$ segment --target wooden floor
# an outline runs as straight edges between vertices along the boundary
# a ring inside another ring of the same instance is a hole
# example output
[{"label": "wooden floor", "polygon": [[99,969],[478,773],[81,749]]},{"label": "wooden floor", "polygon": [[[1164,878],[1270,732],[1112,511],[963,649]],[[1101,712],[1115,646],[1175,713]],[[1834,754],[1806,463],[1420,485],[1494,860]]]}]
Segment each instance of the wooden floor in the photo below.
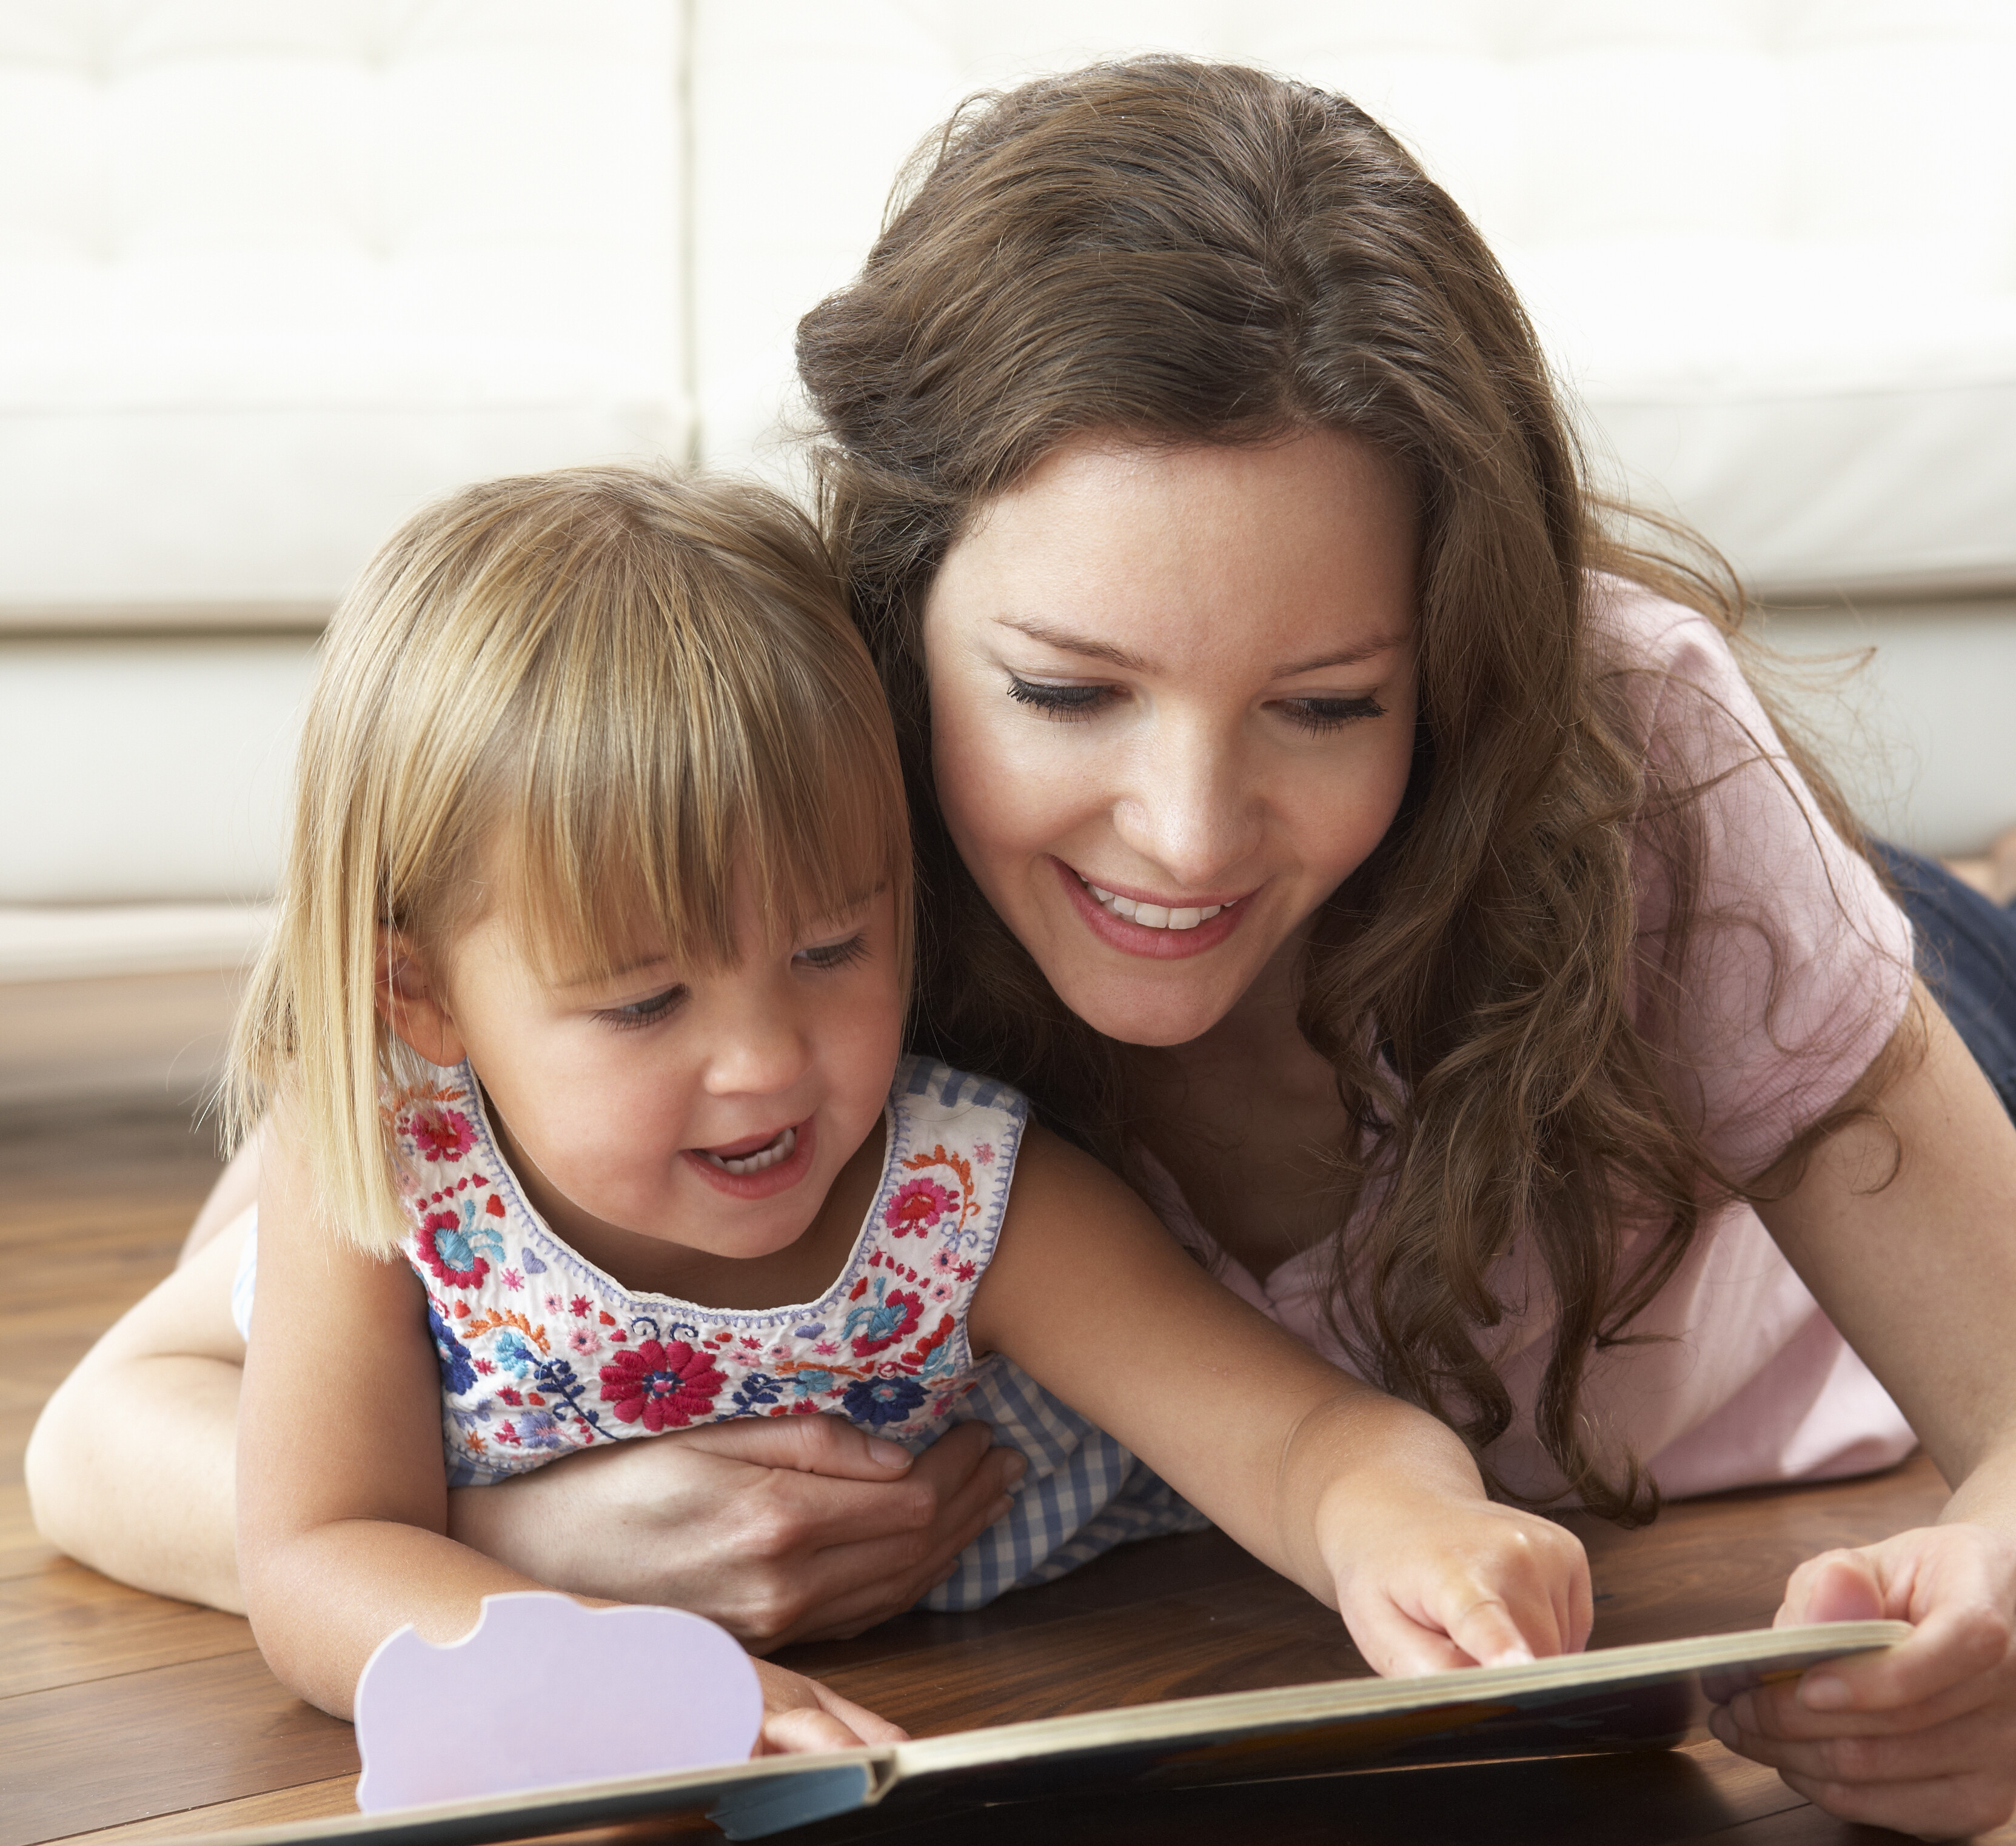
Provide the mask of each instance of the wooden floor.
[{"label": "wooden floor", "polygon": [[[350,1729],[293,1700],[267,1674],[243,1621],[130,1592],[69,1562],[34,1535],[20,1482],[20,1452],[39,1403],[98,1331],[165,1269],[214,1168],[204,1143],[172,1117],[66,1118],[0,1127],[0,1347],[5,1434],[0,1446],[0,1846],[64,1839],[147,1840],[351,1812],[356,1758]],[[1364,1671],[1335,1617],[1212,1534],[1126,1548],[1062,1582],[968,1617],[908,1617],[852,1642],[800,1648],[784,1657],[920,1734],[1150,1699],[1318,1680]],[[1761,1770],[1704,1739],[1681,1751],[1640,1757],[1412,1772],[991,1811],[959,1823],[963,1846],[1041,1839],[1049,1846],[1121,1841],[1417,1842],[1717,1842],[1719,1846],[1816,1846],[1899,1837],[1831,1822]],[[1922,1462],[1875,1481],[1683,1505],[1636,1535],[1586,1526],[1598,1589],[1597,1646],[1766,1625],[1789,1566],[1826,1545],[1864,1542],[1930,1516],[1942,1491]],[[649,1826],[621,1830],[625,1842],[658,1837]],[[876,1837],[924,1842],[916,1827]]]}]

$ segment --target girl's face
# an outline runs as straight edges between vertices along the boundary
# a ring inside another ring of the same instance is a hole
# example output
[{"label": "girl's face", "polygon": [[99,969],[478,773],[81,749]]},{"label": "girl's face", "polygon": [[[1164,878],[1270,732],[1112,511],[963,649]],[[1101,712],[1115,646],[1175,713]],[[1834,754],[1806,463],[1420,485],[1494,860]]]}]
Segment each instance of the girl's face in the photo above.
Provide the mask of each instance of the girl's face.
[{"label": "girl's face", "polygon": [[952,837],[980,887],[1073,1012],[1117,1040],[1159,1046],[1192,1041],[1226,1017],[1330,893],[1370,853],[1395,817],[1409,774],[1414,727],[1414,508],[1402,473],[1371,447],[1321,431],[1268,447],[1145,448],[1113,439],[1067,445],[988,506],[949,551],[928,596],[923,624],[938,792]]},{"label": "girl's face", "polygon": [[900,1047],[902,1002],[893,898],[886,887],[793,941],[767,935],[747,902],[736,905],[740,964],[714,973],[678,966],[647,934],[639,935],[632,965],[613,979],[548,977],[525,952],[501,905],[458,939],[434,999],[446,1035],[430,1043],[412,997],[394,999],[394,1024],[423,1055],[448,1063],[466,1056],[477,1074],[524,1190],[554,1229],[605,1265],[634,1256],[633,1236],[727,1258],[763,1258],[788,1247],[811,1225],[841,1169],[878,1124]]}]

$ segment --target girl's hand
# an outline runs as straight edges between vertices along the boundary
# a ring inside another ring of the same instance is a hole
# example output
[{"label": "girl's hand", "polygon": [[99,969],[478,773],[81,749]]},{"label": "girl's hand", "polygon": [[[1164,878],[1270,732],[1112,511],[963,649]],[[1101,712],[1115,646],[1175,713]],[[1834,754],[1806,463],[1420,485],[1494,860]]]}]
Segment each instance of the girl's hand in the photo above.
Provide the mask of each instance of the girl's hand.
[{"label": "girl's hand", "polygon": [[961,1425],[917,1458],[837,1418],[823,1416],[745,1420],[599,1446],[498,1485],[459,1490],[450,1495],[449,1535],[541,1582],[580,1595],[684,1607],[716,1621],[756,1653],[800,1640],[849,1637],[902,1610],[950,1574],[959,1552],[1002,1512],[1026,1464],[1013,1450],[992,1448],[984,1425]]},{"label": "girl's hand", "polygon": [[906,1740],[909,1733],[844,1698],[817,1681],[760,1660],[754,1662],[762,1686],[765,1715],[755,1754],[761,1755],[823,1751]]},{"label": "girl's hand", "polygon": [[1464,1492],[1397,1488],[1370,1506],[1360,1502],[1339,1524],[1343,1542],[1325,1554],[1348,1560],[1335,1571],[1338,1608],[1359,1651],[1381,1675],[1409,1675],[1476,1665],[1508,1665],[1582,1648],[1593,1623],[1592,1589],[1586,1557],[1579,1538],[1553,1521]]},{"label": "girl's hand", "polygon": [[2016,1812],[2016,1540],[1987,1526],[1958,1523],[1911,1531],[1869,1547],[1827,1553],[1800,1566],[1791,1577],[1777,1625],[1877,1618],[1909,1620],[1917,1633],[1885,1653],[1812,1668],[1795,1685],[1769,1686],[1743,1695],[1711,1715],[1711,1729],[1726,1746],[1777,1769],[1790,1787],[1834,1816],[1939,1839],[1996,1828]]}]

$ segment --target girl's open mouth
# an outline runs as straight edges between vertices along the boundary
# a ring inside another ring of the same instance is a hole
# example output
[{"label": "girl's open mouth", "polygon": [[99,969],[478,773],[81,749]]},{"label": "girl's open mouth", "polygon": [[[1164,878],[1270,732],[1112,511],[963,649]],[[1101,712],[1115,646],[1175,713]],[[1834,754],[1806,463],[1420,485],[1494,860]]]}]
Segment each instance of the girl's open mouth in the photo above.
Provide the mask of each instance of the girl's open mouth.
[{"label": "girl's open mouth", "polygon": [[727,1149],[697,1150],[701,1157],[729,1173],[740,1175],[761,1171],[790,1158],[796,1148],[797,1136],[797,1125],[790,1125],[751,1149],[747,1143],[730,1143]]},{"label": "girl's open mouth", "polygon": [[687,1148],[682,1151],[689,1166],[715,1189],[733,1197],[747,1200],[765,1198],[790,1189],[810,1171],[814,1147],[815,1117],[811,1117],[765,1135],[751,1136],[709,1148]]}]

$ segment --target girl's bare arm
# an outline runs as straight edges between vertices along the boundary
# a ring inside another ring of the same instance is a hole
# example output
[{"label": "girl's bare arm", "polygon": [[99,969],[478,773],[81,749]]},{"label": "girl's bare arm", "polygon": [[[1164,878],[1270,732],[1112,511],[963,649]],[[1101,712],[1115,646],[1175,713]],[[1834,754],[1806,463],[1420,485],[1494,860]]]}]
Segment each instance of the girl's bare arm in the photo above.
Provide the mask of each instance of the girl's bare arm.
[{"label": "girl's bare arm", "polygon": [[977,1348],[999,1350],[1140,1455],[1249,1550],[1341,1613],[1362,1653],[1381,1672],[1417,1672],[1571,1650],[1586,1643],[1593,1613],[1587,1564],[1579,1542],[1553,1522],[1489,1501],[1462,1442],[1435,1419],[1352,1380],[1205,1275],[1121,1182],[1088,1157],[1038,1130],[1025,1139],[999,1248],[977,1294],[970,1326]]},{"label": "girl's bare arm", "polygon": [[242,1613],[233,1540],[236,1425],[244,1345],[229,1315],[231,1280],[247,1219],[240,1214],[118,1320],[87,1354],[45,1405],[30,1440],[24,1469],[34,1517],[44,1536],[80,1560],[113,1578],[162,1596]]}]

